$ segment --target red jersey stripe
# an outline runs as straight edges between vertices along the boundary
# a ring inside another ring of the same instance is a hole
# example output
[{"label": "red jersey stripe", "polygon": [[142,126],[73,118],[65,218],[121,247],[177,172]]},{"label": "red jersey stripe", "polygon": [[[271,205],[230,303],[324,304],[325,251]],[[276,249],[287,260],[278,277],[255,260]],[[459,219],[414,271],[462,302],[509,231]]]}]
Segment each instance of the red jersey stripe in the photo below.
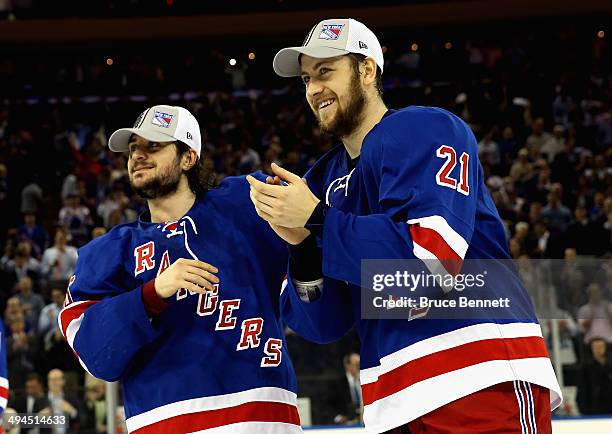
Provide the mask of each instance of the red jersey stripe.
[{"label": "red jersey stripe", "polygon": [[489,339],[468,343],[449,349],[437,352],[408,362],[384,374],[380,375],[377,381],[362,386],[362,393],[364,406],[400,391],[416,383],[456,370],[488,361],[499,360],[507,360],[542,357],[549,357],[544,341],[541,337],[522,337],[520,338]]},{"label": "red jersey stripe", "polygon": [[432,253],[441,261],[443,266],[451,275],[455,275],[460,272],[463,260],[437,231],[417,225],[410,225],[410,232],[414,243],[415,243]]},{"label": "red jersey stripe", "polygon": [[92,305],[98,302],[96,299],[92,301],[86,301],[76,304],[71,305],[63,309],[60,313],[60,323],[62,327],[62,332],[65,338],[67,336],[66,333],[67,329],[71,322],[79,317]]},{"label": "red jersey stripe", "polygon": [[171,432],[193,432],[243,422],[276,422],[300,425],[299,415],[295,406],[278,402],[268,402],[260,401],[247,403],[232,407],[185,414],[171,417],[133,431],[133,434],[165,434]]}]

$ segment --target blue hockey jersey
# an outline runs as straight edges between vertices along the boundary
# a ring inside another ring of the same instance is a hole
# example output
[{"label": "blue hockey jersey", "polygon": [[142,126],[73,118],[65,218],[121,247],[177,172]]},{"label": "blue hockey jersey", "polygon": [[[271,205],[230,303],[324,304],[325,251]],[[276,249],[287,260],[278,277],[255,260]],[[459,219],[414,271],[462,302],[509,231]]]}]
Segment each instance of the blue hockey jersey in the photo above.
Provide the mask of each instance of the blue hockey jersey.
[{"label": "blue hockey jersey", "polygon": [[467,259],[509,259],[502,223],[485,185],[474,136],[468,126],[459,118],[443,109],[427,107],[410,107],[388,113],[365,137],[358,162],[352,170],[349,157],[342,145],[333,148],[304,175],[313,193],[327,205],[321,237],[317,240],[322,252],[324,278],[321,297],[317,301],[305,302],[297,294],[290,272],[281,296],[282,313],[289,326],[304,338],[323,343],[338,339],[355,324],[361,340],[361,378],[365,425],[370,432],[382,432],[404,424],[464,396],[502,382],[522,380],[543,386],[551,390],[551,407],[557,407],[561,401],[561,394],[532,305],[518,278],[510,272],[504,281],[497,281],[487,287],[491,297],[508,297],[513,303],[499,317],[484,310],[456,318],[437,318],[417,309],[411,319],[363,319],[361,307],[362,259],[412,259],[433,271],[442,267],[454,276]]},{"label": "blue hockey jersey", "polygon": [[[244,177],[232,177],[223,181],[219,187],[209,191],[177,222],[153,223],[141,220],[113,228],[110,232],[81,248],[75,272],[68,287],[66,304],[58,319],[61,330],[85,369],[99,379],[122,382],[128,431],[132,433],[251,433],[256,432],[301,433],[296,404],[296,380],[288,354],[279,317],[279,294],[285,271],[287,255],[286,247],[256,214],[249,200],[249,187]],[[143,289],[161,272],[179,258],[197,259],[217,266],[219,282],[214,291],[199,295],[183,289],[167,300],[169,304],[159,315],[149,319],[143,300]],[[259,172],[257,178],[266,179]]]}]

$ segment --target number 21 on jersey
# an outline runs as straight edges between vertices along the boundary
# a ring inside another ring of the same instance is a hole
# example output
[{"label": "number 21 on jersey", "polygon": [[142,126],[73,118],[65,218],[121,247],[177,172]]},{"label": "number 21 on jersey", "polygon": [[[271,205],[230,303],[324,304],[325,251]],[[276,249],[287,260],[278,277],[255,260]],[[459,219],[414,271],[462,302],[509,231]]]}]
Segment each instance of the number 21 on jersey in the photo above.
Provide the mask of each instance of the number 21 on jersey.
[{"label": "number 21 on jersey", "polygon": [[458,180],[450,176],[450,174],[454,169],[457,163],[457,153],[453,147],[446,145],[441,145],[436,151],[436,156],[446,160],[436,175],[436,183],[439,185],[450,188],[457,191],[466,196],[469,195],[468,173],[469,163],[469,155],[465,152],[462,153],[459,159],[460,169],[460,179]]}]

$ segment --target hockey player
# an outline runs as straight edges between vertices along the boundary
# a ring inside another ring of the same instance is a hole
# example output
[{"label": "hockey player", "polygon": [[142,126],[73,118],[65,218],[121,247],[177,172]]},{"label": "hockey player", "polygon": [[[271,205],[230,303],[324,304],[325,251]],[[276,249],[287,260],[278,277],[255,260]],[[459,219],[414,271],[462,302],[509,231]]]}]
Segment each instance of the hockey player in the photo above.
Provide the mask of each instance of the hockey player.
[{"label": "hockey player", "polygon": [[[282,49],[274,59],[274,71],[282,77],[302,76],[307,101],[322,129],[339,137],[342,142],[317,161],[303,179],[274,164],[275,177],[262,182],[250,176],[251,198],[257,211],[283,239],[292,245],[287,284],[281,296],[283,314],[290,327],[307,339],[322,343],[338,339],[355,324],[361,340],[361,380],[365,424],[368,432],[419,433],[551,433],[551,410],[560,404],[561,395],[531,302],[517,277],[510,272],[506,279],[488,284],[489,295],[509,298],[511,307],[501,311],[467,309],[455,318],[433,317],[427,309],[414,309],[403,319],[363,319],[361,313],[362,259],[410,259],[432,270],[443,270],[454,277],[467,259],[509,259],[502,223],[487,191],[478,159],[475,138],[467,125],[455,115],[439,108],[415,106],[389,111],[381,98],[381,76],[384,66],[383,53],[377,38],[365,25],[352,19],[327,19],[315,25],[308,34],[302,46]],[[434,287],[440,299],[456,297],[457,292],[452,287]],[[426,296],[436,298],[429,288]]]},{"label": "hockey player", "polygon": [[208,189],[204,182],[199,125],[190,112],[181,107],[159,105],[149,108],[140,115],[133,128],[118,129],[109,139],[109,148],[116,152],[128,152],[128,172],[132,189],[147,201],[149,210],[135,222],[118,226],[80,249],[78,262],[67,291],[65,306],[59,316],[61,330],[85,369],[93,375],[107,381],[121,380],[123,387],[127,426],[130,433],[296,433],[301,432],[296,404],[296,382],[279,319],[279,292],[286,269],[287,250],[284,244],[254,212],[248,198],[248,184],[243,177],[228,177],[216,188]]}]

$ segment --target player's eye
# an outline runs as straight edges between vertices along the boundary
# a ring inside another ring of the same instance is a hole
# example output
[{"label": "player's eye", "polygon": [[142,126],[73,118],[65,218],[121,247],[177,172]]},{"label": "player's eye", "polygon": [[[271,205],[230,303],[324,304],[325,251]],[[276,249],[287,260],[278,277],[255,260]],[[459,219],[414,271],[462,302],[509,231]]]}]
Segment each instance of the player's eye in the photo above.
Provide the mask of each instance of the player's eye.
[{"label": "player's eye", "polygon": [[323,68],[320,68],[319,73],[321,75],[323,75],[329,72],[330,71],[332,70],[330,69],[325,67],[321,67]]},{"label": "player's eye", "polygon": [[310,82],[310,77],[308,76],[302,76],[302,80],[304,84],[308,84],[309,80]]}]

